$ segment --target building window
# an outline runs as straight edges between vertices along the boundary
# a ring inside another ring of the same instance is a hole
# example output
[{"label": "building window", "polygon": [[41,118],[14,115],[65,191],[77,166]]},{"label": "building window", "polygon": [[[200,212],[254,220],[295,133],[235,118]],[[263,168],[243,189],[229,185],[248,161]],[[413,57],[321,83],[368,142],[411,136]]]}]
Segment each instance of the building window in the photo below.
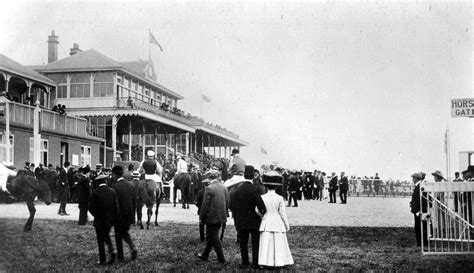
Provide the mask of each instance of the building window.
[{"label": "building window", "polygon": [[89,146],[82,146],[81,144],[81,160],[80,162],[81,166],[85,166],[87,165],[91,166],[91,147]]},{"label": "building window", "polygon": [[[1,131],[0,136],[0,162],[5,162],[8,164],[13,164],[14,160],[14,148],[13,150],[14,144],[14,135],[10,133],[10,143],[9,147],[7,144],[8,144],[5,133]],[[8,152],[10,155],[10,162],[7,162],[7,156]]]},{"label": "building window", "polygon": [[57,98],[67,98],[67,84],[60,84],[58,87],[57,94]]},{"label": "building window", "polygon": [[95,76],[94,80],[93,93],[93,97],[108,97],[113,96],[115,91],[114,88],[113,83],[113,79],[114,75],[111,73],[106,72],[102,73],[97,73]]},{"label": "building window", "polygon": [[[42,139],[40,141],[40,162],[44,165],[46,166],[48,163],[48,140]],[[34,162],[34,138],[32,137],[30,137],[30,147],[29,160],[30,162]]]},{"label": "building window", "polygon": [[70,91],[70,98],[75,98],[90,97],[90,85],[89,83],[85,84],[86,83],[83,83],[79,84],[71,84]]}]

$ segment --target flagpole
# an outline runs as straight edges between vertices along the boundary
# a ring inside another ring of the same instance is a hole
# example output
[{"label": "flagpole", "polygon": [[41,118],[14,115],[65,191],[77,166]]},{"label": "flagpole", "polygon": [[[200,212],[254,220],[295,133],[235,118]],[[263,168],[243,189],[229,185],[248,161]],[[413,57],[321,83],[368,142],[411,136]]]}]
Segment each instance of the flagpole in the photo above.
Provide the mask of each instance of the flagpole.
[{"label": "flagpole", "polygon": [[150,37],[151,31],[149,28],[149,43],[148,41],[149,47],[149,60],[151,63],[151,48]]},{"label": "flagpole", "polygon": [[447,125],[446,132],[446,173],[447,171],[446,177],[447,181],[449,181],[450,173],[450,142],[449,129],[449,125]]}]

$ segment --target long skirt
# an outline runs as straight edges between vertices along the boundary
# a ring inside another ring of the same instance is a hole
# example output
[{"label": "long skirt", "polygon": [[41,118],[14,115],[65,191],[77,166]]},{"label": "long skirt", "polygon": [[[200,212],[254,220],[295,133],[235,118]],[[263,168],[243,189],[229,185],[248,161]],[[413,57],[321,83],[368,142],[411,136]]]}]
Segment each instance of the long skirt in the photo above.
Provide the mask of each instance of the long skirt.
[{"label": "long skirt", "polygon": [[294,263],[288,243],[286,235],[286,232],[268,232],[264,231],[260,232],[259,255],[258,264],[264,266],[268,266],[277,267],[294,264]]}]

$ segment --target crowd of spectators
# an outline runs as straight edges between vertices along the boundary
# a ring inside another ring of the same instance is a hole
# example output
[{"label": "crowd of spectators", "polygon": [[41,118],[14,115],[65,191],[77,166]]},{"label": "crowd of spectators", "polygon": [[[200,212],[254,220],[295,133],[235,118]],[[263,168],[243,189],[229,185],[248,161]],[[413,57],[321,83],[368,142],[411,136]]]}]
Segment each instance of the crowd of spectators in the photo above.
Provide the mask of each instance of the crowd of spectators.
[{"label": "crowd of spectators", "polygon": [[63,115],[66,115],[66,106],[64,105],[58,104],[53,106],[52,111],[56,112]]}]

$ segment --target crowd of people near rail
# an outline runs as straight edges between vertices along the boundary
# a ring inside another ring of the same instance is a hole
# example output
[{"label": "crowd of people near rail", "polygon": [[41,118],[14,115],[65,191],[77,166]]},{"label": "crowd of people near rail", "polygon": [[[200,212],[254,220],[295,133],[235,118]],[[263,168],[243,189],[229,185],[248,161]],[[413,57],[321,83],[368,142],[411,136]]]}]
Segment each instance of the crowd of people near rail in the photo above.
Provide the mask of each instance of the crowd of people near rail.
[{"label": "crowd of people near rail", "polygon": [[[222,242],[228,216],[233,218],[241,253],[242,262],[241,267],[246,268],[251,266],[255,268],[290,265],[294,263],[285,233],[290,229],[285,208],[290,206],[297,207],[301,200],[348,204],[348,195],[355,195],[358,188],[368,189],[374,193],[386,187],[399,187],[393,182],[382,182],[377,173],[372,179],[349,177],[344,172],[327,174],[317,169],[312,172],[285,169],[270,165],[268,169],[262,172],[250,165],[240,156],[238,149],[234,149],[230,159],[219,159],[206,154],[191,154],[193,158],[199,160],[200,164],[192,164],[186,156],[166,157],[149,150],[145,159],[137,166],[132,163],[125,167],[117,164],[111,168],[105,168],[98,163],[93,171],[88,165],[75,169],[67,161],[60,167],[47,166],[25,163],[24,170],[38,180],[46,181],[53,193],[53,199],[59,203],[58,215],[69,215],[67,209],[68,203],[77,203],[79,207],[78,225],[85,225],[89,222],[88,213],[93,214],[99,252],[99,264],[106,264],[105,244],[108,246],[109,256],[108,263],[113,263],[117,260],[124,260],[123,241],[130,247],[131,259],[137,259],[138,251],[129,233],[129,228],[139,220],[138,212],[146,201],[140,191],[143,184],[153,185],[154,202],[174,195],[173,202],[176,207],[178,189],[181,196],[183,209],[189,209],[189,203],[196,205],[198,209],[199,225],[199,239],[206,244],[203,250],[195,254],[196,258],[204,261],[208,261],[211,250],[215,250],[218,262],[226,263]],[[424,212],[426,204],[420,203],[420,185],[425,179],[425,174],[421,172],[412,175],[413,187],[411,210],[415,218],[415,234],[419,245],[422,235],[426,236],[426,225],[421,224],[420,218]],[[462,210],[466,218],[472,220],[472,197],[463,194],[455,194],[455,211]],[[455,182],[474,181],[474,165],[463,172],[463,180],[457,172]],[[446,180],[440,170],[432,173],[434,181],[441,182]],[[110,231],[114,227],[116,243],[115,247],[110,238]],[[163,186],[167,184],[174,185],[173,192],[165,192]],[[248,249],[248,240],[251,240],[252,263],[250,263]]]}]

